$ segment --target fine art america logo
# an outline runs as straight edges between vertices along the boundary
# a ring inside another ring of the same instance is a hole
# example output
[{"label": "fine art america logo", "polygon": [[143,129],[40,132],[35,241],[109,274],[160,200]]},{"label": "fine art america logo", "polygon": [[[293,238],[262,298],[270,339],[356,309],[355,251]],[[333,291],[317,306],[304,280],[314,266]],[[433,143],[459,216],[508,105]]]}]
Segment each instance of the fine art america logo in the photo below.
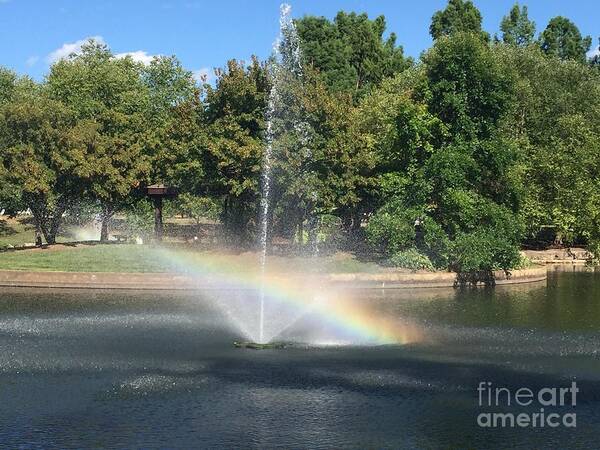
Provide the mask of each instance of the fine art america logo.
[{"label": "fine art america logo", "polygon": [[572,428],[576,427],[576,413],[571,409],[576,406],[578,389],[576,382],[572,382],[570,387],[545,387],[535,390],[524,387],[514,389],[494,386],[490,381],[482,381],[477,387],[479,407],[486,410],[477,416],[477,423],[480,427],[487,428],[513,427],[530,428],[541,428],[546,427],[555,428],[561,426]]}]

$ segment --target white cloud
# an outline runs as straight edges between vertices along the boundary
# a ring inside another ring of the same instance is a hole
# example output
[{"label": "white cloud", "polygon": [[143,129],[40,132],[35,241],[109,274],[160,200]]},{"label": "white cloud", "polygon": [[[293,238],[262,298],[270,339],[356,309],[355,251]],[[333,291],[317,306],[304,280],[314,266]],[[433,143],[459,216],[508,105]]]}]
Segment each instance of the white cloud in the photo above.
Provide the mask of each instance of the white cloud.
[{"label": "white cloud", "polygon": [[158,55],[149,55],[146,51],[138,50],[138,51],[119,53],[114,56],[119,59],[124,58],[128,56],[132,58],[134,61],[142,63],[145,65],[147,65],[151,63],[155,56],[160,56]]},{"label": "white cloud", "polygon": [[213,71],[209,68],[208,67],[204,67],[194,71],[192,73],[195,80],[200,83],[209,83],[212,79],[213,75]]},{"label": "white cloud", "polygon": [[[91,36],[69,43],[65,43],[59,48],[47,55],[45,59],[47,63],[52,64],[59,60],[67,57],[72,54],[79,54],[83,45],[90,40],[93,40],[101,44],[106,44],[104,37],[96,35],[98,36]],[[131,57],[134,61],[142,63],[146,65],[150,63],[156,55],[152,55],[145,51],[141,50],[119,53],[114,56],[117,58]],[[27,60],[27,65],[32,65],[36,63],[39,58],[37,57],[32,57]]]},{"label": "white cloud", "polygon": [[35,55],[33,55],[28,58],[27,57],[26,64],[29,68],[30,67],[34,66],[39,60],[39,56]]},{"label": "white cloud", "polygon": [[600,48],[598,47],[597,47],[587,52],[587,56],[589,60],[590,59],[596,56],[599,56],[600,54]]},{"label": "white cloud", "polygon": [[74,53],[76,54],[81,52],[81,46],[91,39],[103,45],[105,42],[102,36],[92,36],[70,43],[65,43],[59,48],[47,55],[46,60],[50,65],[61,59],[65,58]]}]

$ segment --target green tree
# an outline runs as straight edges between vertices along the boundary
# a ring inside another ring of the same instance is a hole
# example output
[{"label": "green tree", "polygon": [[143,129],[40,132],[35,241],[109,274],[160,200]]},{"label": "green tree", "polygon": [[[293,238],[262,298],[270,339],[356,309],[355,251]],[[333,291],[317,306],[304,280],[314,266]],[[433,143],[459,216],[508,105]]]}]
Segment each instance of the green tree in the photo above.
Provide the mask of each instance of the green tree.
[{"label": "green tree", "polygon": [[386,40],[383,36],[387,26],[383,15],[372,20],[365,14],[347,13],[340,10],[332,23],[324,17],[306,16],[295,21],[302,44],[303,60],[318,69],[326,85],[335,92],[352,92],[355,99],[360,97],[374,86],[378,85],[382,80],[406,69],[412,62],[404,57],[402,47],[396,45],[396,36],[393,32]]},{"label": "green tree", "polygon": [[17,81],[17,75],[13,71],[0,67],[0,105],[5,103],[10,100],[13,94],[15,89],[15,85]]},{"label": "green tree", "polygon": [[148,94],[141,78],[141,67],[130,58],[116,59],[105,45],[90,41],[83,46],[81,52],[59,61],[52,66],[47,79],[47,91],[55,101],[63,102],[75,116],[77,123],[71,132],[72,143],[80,148],[85,157],[79,163],[79,169],[86,172],[86,196],[100,203],[102,223],[100,240],[108,241],[108,224],[114,213],[128,201],[132,190],[149,171],[149,161],[144,153],[141,138],[146,125],[145,112],[149,104]]},{"label": "green tree", "polygon": [[484,40],[489,42],[489,34],[481,29],[482,16],[480,12],[477,8],[470,0],[449,0],[448,4],[445,9],[438,11],[433,15],[429,31],[434,40],[436,40],[443,36],[447,36],[457,33],[466,32],[476,34]]},{"label": "green tree", "polygon": [[13,188],[13,200],[18,199],[18,208],[29,208],[32,212],[37,230],[42,233],[49,244],[54,243],[62,222],[64,213],[75,203],[84,196],[89,174],[82,162],[86,160],[88,150],[79,146],[74,140],[73,130],[76,124],[76,120],[71,111],[48,95],[43,86],[38,85],[30,80],[25,79],[17,85],[16,91],[11,100],[2,106],[0,133],[3,148],[0,155],[3,169],[3,181]]},{"label": "green tree", "polygon": [[427,99],[431,111],[449,127],[449,141],[454,142],[485,138],[489,137],[507,110],[513,97],[513,81],[510,73],[496,62],[491,48],[471,33],[458,33],[450,37],[443,37],[437,40],[435,46],[422,57],[428,81],[422,89],[422,97]]},{"label": "green tree", "polygon": [[[382,86],[383,99],[373,103],[380,112],[390,108],[391,116],[382,115],[369,126],[374,131],[382,130],[375,147],[384,151],[387,172],[381,175],[380,191],[383,195],[383,204],[370,219],[367,230],[369,238],[392,262],[408,265],[423,264],[423,255],[437,267],[454,267],[458,270],[491,272],[492,267],[511,268],[517,261],[508,257],[502,246],[512,249],[511,256],[518,255],[518,246],[522,231],[517,213],[520,205],[521,183],[517,171],[521,155],[515,140],[505,133],[507,118],[514,109],[515,77],[511,71],[497,61],[492,48],[472,33],[457,33],[438,38],[433,49],[423,56],[423,66],[414,72],[403,72],[394,83],[397,88],[385,95],[386,84]],[[497,249],[477,258],[473,257],[468,265],[456,262],[449,251],[461,243],[474,241],[489,249]]]},{"label": "green tree", "polygon": [[269,85],[265,66],[254,57],[247,67],[241,62],[233,60],[229,61],[226,69],[217,70],[217,79],[215,87],[208,86],[206,93],[206,109],[204,117],[210,139],[207,150],[206,163],[208,194],[219,198],[223,206],[221,220],[230,237],[239,243],[252,241],[252,225],[258,216],[259,187],[263,152],[263,139],[264,119]]},{"label": "green tree", "polygon": [[503,34],[502,36],[503,42],[510,45],[527,46],[533,42],[535,30],[535,23],[528,18],[528,13],[527,6],[523,6],[520,8],[518,3],[515,3],[508,15],[504,16],[501,22],[500,28]]},{"label": "green tree", "polygon": [[524,181],[524,196],[520,210],[526,224],[529,236],[533,237],[543,224],[554,226],[565,242],[570,244],[576,236],[591,240],[596,233],[600,206],[598,195],[598,169],[600,162],[597,149],[600,132],[600,74],[588,66],[575,61],[566,61],[559,64],[557,58],[545,56],[538,48],[521,49],[505,47],[496,49],[496,55],[507,70],[515,70],[517,74],[517,100],[506,131],[518,141],[523,153],[520,170]]},{"label": "green tree", "polygon": [[[308,69],[292,88],[294,101],[290,103],[291,107],[283,116],[282,133],[277,136],[274,174],[276,181],[272,203],[280,209],[275,218],[283,234],[290,236],[294,231],[297,236],[303,236],[304,223],[309,235],[309,242],[314,245],[321,217],[328,215],[338,216],[346,223],[361,201],[361,195],[368,181],[368,175],[373,164],[373,160],[356,126],[358,116],[350,95],[329,91],[316,73]],[[302,123],[301,127],[293,126]]]},{"label": "green tree", "polygon": [[546,28],[540,35],[540,45],[542,49],[546,54],[556,56],[563,60],[570,59],[582,62],[586,61],[586,53],[589,49],[592,41],[590,35],[583,38],[578,28],[573,22],[563,16],[558,16],[551,19]]},{"label": "green tree", "polygon": [[144,181],[151,183],[164,183],[178,187],[180,192],[201,193],[205,187],[205,171],[204,162],[208,146],[205,127],[202,122],[204,107],[200,97],[201,93],[193,78],[192,73],[184,68],[175,56],[157,57],[148,65],[143,68],[142,78],[149,95],[149,107],[145,112],[146,123],[143,140],[144,154],[149,157],[151,166],[149,174]]},{"label": "green tree", "polygon": [[[12,183],[10,178],[8,169],[4,164],[0,164],[0,210],[4,210],[8,213],[14,214],[20,209],[27,208],[21,202],[21,191],[20,186]],[[13,98],[18,86],[24,83],[29,84],[27,80],[19,79],[13,71],[0,67],[0,121],[4,121],[3,109]],[[5,133],[0,133],[0,151],[4,152],[4,149],[10,145],[10,137]],[[0,153],[0,162],[6,162],[2,158],[3,153]]]}]

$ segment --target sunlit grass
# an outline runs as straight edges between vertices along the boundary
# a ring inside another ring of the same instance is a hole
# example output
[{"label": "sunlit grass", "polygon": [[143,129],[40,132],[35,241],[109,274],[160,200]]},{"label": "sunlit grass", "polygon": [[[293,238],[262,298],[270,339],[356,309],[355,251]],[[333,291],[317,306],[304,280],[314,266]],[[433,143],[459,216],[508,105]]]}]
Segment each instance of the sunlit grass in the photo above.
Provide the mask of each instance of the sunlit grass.
[{"label": "sunlit grass", "polygon": [[[53,247],[45,249],[11,251],[0,253],[0,269],[19,270],[102,272],[184,272],[188,269],[201,268],[209,268],[214,271],[252,272],[258,270],[258,254],[249,252],[238,254],[222,252],[179,249],[165,249],[144,245],[120,244],[102,245],[79,245],[75,247]],[[324,272],[376,272],[382,270],[380,266],[373,263],[359,261],[349,254],[339,254],[320,258],[272,256],[269,260],[269,270],[277,272],[301,272],[305,273]]]}]

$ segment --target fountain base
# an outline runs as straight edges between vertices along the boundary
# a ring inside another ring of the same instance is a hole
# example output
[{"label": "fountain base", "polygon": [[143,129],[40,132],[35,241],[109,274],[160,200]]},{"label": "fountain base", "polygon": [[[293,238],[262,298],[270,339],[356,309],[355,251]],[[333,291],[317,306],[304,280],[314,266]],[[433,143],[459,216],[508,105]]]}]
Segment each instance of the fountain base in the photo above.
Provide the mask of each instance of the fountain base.
[{"label": "fountain base", "polygon": [[233,345],[238,348],[253,349],[253,350],[272,349],[283,349],[289,346],[287,343],[281,342],[259,343],[242,341],[243,342],[233,341]]}]

